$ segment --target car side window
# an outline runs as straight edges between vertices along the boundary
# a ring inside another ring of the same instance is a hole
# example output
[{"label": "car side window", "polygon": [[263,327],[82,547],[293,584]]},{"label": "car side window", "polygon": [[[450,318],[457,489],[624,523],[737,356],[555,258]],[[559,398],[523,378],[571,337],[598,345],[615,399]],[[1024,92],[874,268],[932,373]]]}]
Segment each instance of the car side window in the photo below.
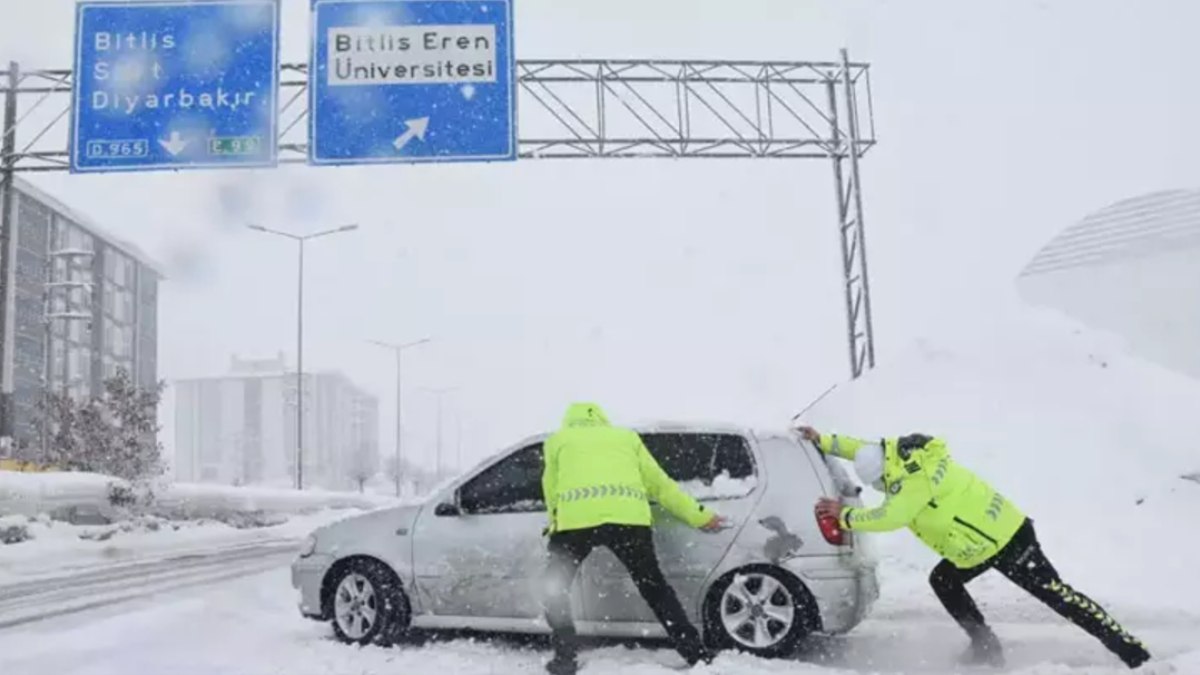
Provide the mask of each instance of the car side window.
[{"label": "car side window", "polygon": [[656,433],[642,433],[643,440],[651,454],[669,476],[680,483],[697,481],[705,485],[711,485],[716,478],[724,474],[729,478],[738,480],[753,477],[755,473],[754,461],[749,447],[744,438],[736,434],[706,433]]},{"label": "car side window", "polygon": [[541,487],[543,467],[543,446],[541,442],[521,449],[489,467],[463,485],[459,492],[460,505],[465,512],[471,514],[489,514],[527,512],[545,512],[545,507]]},{"label": "car side window", "polygon": [[753,477],[755,473],[754,459],[746,440],[741,436],[730,434],[720,435],[716,444],[713,461],[713,477],[726,474],[733,479],[743,479]]}]

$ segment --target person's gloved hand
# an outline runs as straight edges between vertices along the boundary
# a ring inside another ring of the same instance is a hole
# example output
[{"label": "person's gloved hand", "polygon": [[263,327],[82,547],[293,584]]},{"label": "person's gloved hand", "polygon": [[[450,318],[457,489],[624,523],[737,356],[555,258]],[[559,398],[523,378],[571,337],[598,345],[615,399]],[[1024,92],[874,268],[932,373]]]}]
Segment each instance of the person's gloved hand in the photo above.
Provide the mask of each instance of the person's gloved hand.
[{"label": "person's gloved hand", "polygon": [[705,532],[716,532],[725,529],[730,526],[727,518],[718,514],[714,514],[710,520],[699,528],[700,529]]},{"label": "person's gloved hand", "polygon": [[827,517],[831,517],[836,520],[840,519],[841,514],[843,507],[841,500],[827,497],[823,497],[818,500],[815,506],[815,511],[818,518]]},{"label": "person's gloved hand", "polygon": [[796,431],[806,440],[812,443],[820,443],[820,432],[811,426],[804,425],[796,428]]}]

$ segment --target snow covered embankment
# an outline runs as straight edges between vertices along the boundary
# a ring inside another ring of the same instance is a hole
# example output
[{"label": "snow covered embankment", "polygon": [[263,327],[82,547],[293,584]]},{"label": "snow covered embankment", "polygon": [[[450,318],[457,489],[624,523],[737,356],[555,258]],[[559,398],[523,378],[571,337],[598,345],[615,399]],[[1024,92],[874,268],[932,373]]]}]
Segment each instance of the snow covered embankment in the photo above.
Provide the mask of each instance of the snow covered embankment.
[{"label": "snow covered embankment", "polygon": [[[155,504],[151,512],[181,518],[217,517],[226,511],[280,513],[294,513],[325,508],[351,508],[368,509],[392,503],[392,498],[366,494],[305,490],[229,486],[205,484],[169,483],[155,491]],[[11,514],[35,515],[66,507],[80,507],[105,508],[108,503],[108,485],[115,481],[112,477],[89,473],[24,473],[0,471],[0,515]]]},{"label": "snow covered embankment", "polygon": [[[1195,471],[1198,453],[1191,427],[1200,403],[1200,382],[1124,355],[1120,344],[1049,313],[1017,308],[998,312],[989,324],[924,342],[827,398],[807,418],[821,430],[874,438],[918,431],[946,437],[956,458],[982,475],[1033,518],[1044,550],[1066,580],[1109,608],[1131,631],[1173,621],[1196,623],[1200,614],[1200,546],[1195,520],[1200,514],[1200,488],[1180,478]],[[937,558],[907,532],[867,537],[867,544],[881,559],[882,596],[877,615],[923,612],[942,619],[926,579]],[[997,575],[988,574],[972,584],[987,613],[1001,621],[1023,621],[1028,615],[1057,620]],[[1186,648],[1162,644],[1155,656],[1168,658]],[[1200,657],[1200,627],[1188,656]],[[863,496],[881,498],[868,489]]]},{"label": "snow covered embankment", "polygon": [[30,473],[0,472],[0,576],[22,577],[97,565],[274,542],[297,541],[319,526],[354,513],[397,503],[391,498],[363,494],[195,484],[170,484],[158,489],[154,503],[136,516],[108,504],[110,476],[82,473]]}]

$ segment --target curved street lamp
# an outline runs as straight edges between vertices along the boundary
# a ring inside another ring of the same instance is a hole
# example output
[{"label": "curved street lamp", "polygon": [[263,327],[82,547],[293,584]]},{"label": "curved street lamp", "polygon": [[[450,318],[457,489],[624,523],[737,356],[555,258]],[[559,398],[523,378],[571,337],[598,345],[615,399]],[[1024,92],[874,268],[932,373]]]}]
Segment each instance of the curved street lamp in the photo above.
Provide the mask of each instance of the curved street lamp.
[{"label": "curved street lamp", "polygon": [[304,245],[308,240],[358,229],[358,224],[350,224],[331,229],[304,235],[299,235],[276,230],[249,223],[246,228],[260,232],[280,236],[297,242],[298,246],[297,335],[297,358],[296,381],[297,390],[296,475],[296,485],[298,490],[303,490],[303,411],[304,407],[303,368],[303,313]]}]

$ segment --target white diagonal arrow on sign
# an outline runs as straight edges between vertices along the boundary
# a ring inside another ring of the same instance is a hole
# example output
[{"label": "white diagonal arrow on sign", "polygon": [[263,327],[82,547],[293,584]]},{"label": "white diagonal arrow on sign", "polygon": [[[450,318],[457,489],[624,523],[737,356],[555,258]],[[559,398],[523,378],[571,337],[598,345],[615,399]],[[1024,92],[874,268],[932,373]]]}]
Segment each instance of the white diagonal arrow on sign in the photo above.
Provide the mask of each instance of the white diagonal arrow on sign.
[{"label": "white diagonal arrow on sign", "polygon": [[393,145],[397,151],[401,151],[414,137],[423,141],[427,129],[429,124],[430,117],[424,117],[406,120],[407,130],[394,141]]},{"label": "white diagonal arrow on sign", "polygon": [[188,140],[182,138],[178,131],[172,131],[168,139],[159,139],[159,143],[171,156],[176,156],[185,149],[189,142]]}]

